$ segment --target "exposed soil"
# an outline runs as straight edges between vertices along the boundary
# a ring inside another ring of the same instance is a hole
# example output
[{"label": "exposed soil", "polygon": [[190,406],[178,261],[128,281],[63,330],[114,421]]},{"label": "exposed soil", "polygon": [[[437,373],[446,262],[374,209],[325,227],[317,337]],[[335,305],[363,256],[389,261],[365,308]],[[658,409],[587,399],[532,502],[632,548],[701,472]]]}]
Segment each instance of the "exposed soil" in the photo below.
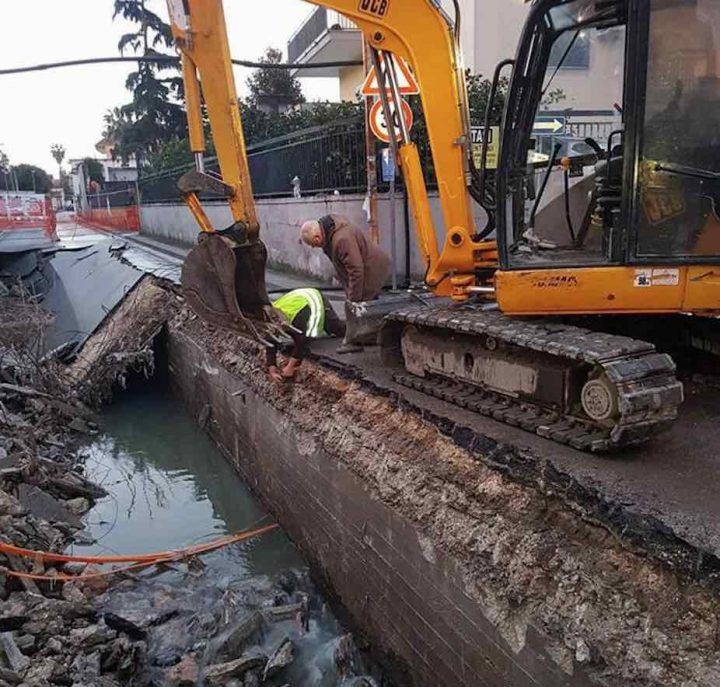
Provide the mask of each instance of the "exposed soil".
[{"label": "exposed soil", "polygon": [[370,393],[359,383],[345,379],[324,367],[305,361],[295,384],[280,386],[270,381],[263,371],[261,352],[225,331],[213,330],[183,308],[170,325],[192,336],[218,363],[237,375],[287,418],[288,427],[311,452],[318,444],[360,476],[379,499],[409,520],[424,539],[429,561],[438,551],[452,558],[462,569],[468,594],[474,598],[511,648],[517,651],[524,647],[530,627],[540,633],[553,660],[568,672],[581,663],[599,685],[720,685],[720,600],[715,589],[702,585],[650,555],[620,533],[612,530],[538,487],[513,482],[443,435],[436,426],[392,399]]}]

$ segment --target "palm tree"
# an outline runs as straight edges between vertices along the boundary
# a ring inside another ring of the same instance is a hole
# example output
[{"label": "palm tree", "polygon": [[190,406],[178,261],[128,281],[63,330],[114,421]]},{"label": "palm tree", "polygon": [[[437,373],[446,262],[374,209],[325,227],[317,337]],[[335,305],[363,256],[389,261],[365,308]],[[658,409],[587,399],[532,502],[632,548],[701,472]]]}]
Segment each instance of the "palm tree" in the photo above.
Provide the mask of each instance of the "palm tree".
[{"label": "palm tree", "polygon": [[63,177],[62,163],[65,157],[66,149],[60,144],[56,144],[51,145],[50,152],[58,165],[59,173],[59,182],[61,190],[61,198],[63,205],[65,200],[64,194]]}]

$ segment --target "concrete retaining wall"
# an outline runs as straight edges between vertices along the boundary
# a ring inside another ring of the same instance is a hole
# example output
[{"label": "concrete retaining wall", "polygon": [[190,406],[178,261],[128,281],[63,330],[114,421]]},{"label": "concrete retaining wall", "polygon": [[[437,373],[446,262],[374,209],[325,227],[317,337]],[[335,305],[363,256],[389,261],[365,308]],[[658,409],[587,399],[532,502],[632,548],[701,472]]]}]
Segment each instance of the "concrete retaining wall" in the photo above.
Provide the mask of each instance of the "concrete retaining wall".
[{"label": "concrete retaining wall", "polygon": [[[467,582],[455,561],[434,547],[420,528],[384,503],[362,478],[333,454],[333,446],[319,440],[290,421],[289,417],[250,386],[247,379],[230,373],[205,349],[206,342],[171,327],[169,342],[171,384],[195,417],[202,417],[207,430],[244,480],[266,504],[309,561],[313,569],[350,616],[354,631],[360,629],[399,687],[480,687],[588,686],[592,684],[580,670],[564,672],[540,647],[541,641],[533,631],[526,632],[522,647],[512,650],[480,604],[467,594]],[[316,413],[317,408],[307,407],[305,413]]]},{"label": "concrete retaining wall", "polygon": [[[303,221],[332,213],[344,214],[359,226],[367,228],[366,214],[363,208],[365,195],[343,195],[300,198],[262,199],[256,201],[263,239],[268,247],[270,267],[278,267],[330,282],[333,276],[332,266],[322,251],[310,249],[299,243],[299,228]],[[141,233],[153,237],[190,244],[196,242],[197,226],[186,205],[172,203],[141,206]],[[406,246],[402,197],[398,195],[395,202],[398,274],[404,277]],[[378,199],[378,217],[382,247],[389,255],[391,251],[390,224],[390,201],[384,196]],[[226,227],[232,223],[230,212],[225,202],[206,202],[205,209],[215,227]],[[416,248],[414,223],[410,211],[410,265],[412,278],[419,279],[424,275],[425,265]],[[439,238],[443,236],[441,208],[437,194],[431,194],[431,207]],[[484,215],[478,207],[478,223]]]}]

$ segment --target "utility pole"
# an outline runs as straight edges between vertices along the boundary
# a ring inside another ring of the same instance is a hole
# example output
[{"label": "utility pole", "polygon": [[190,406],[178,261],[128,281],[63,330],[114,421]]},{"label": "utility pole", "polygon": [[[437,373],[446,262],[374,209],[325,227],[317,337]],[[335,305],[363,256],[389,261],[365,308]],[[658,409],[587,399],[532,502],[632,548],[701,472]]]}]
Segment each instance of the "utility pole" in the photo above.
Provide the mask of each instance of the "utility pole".
[{"label": "utility pole", "polygon": [[[379,244],[380,240],[377,216],[377,167],[375,151],[375,139],[370,127],[370,115],[371,103],[367,97],[364,99],[365,111],[365,141],[367,188],[367,213],[371,239],[375,244]],[[363,52],[364,72],[366,76],[371,67],[370,48],[367,42],[363,38]]]}]

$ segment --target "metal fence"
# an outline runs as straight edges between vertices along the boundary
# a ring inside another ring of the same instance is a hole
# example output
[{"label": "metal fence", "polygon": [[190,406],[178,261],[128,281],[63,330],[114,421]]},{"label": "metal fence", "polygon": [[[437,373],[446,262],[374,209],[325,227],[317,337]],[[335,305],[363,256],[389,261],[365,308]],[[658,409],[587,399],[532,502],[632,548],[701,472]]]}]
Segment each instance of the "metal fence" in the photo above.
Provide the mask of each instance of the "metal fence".
[{"label": "metal fence", "polygon": [[102,190],[95,193],[87,192],[87,207],[78,207],[76,214],[78,221],[82,224],[101,229],[138,232],[140,227],[138,204],[138,194],[135,182],[122,181],[110,182],[105,181]]},{"label": "metal fence", "polygon": [[[248,159],[255,197],[271,197],[292,196],[294,189],[293,181],[297,176],[302,195],[311,195],[324,193],[350,193],[363,192],[367,185],[365,162],[365,139],[363,119],[353,119],[302,130],[291,134],[248,146]],[[141,177],[138,183],[143,204],[178,201],[180,197],[177,188],[177,179],[193,166],[188,165]],[[217,158],[207,158],[206,171],[219,173]]]},{"label": "metal fence", "polygon": [[88,192],[87,196],[89,207],[93,209],[104,209],[118,207],[128,207],[137,203],[137,190],[134,182],[123,181],[109,182],[103,182],[102,190],[95,193]]},{"label": "metal fence", "polygon": [[[295,177],[299,180],[300,191],[303,196],[333,193],[364,193],[367,188],[364,121],[361,117],[310,128],[248,146],[248,157],[254,195],[258,197],[287,197],[293,195]],[[572,153],[573,146],[581,145],[585,136],[591,136],[604,146],[610,133],[617,126],[618,115],[610,110],[580,111],[543,111],[542,116],[562,116],[565,123],[563,132],[557,136],[541,136],[538,144],[540,152],[551,149],[556,141],[563,145],[563,155]],[[189,164],[151,175],[141,176],[138,183],[142,203],[179,202],[180,196],[176,181],[193,166]],[[421,134],[422,128],[418,125],[416,137],[426,183],[429,189],[437,188],[431,152],[427,138]],[[376,143],[377,166],[380,192],[388,187],[381,180],[380,152],[384,146]],[[217,158],[207,158],[205,168],[210,172],[219,173]]]}]

